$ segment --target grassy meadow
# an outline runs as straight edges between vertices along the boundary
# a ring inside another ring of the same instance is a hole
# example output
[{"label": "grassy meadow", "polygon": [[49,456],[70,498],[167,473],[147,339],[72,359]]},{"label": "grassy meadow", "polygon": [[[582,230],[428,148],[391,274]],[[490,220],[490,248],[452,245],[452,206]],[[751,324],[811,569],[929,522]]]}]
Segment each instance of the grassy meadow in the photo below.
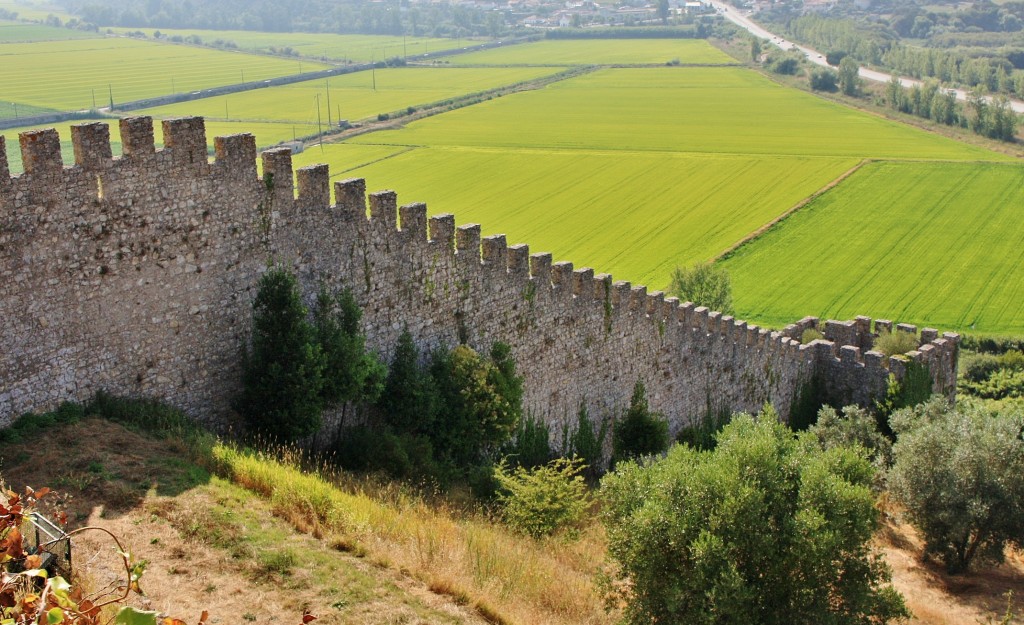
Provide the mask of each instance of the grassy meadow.
[{"label": "grassy meadow", "polygon": [[821,196],[758,239],[740,249],[723,263],[732,276],[737,314],[781,325],[807,314],[843,319],[862,314],[980,334],[1020,333],[1024,328],[1024,231],[1020,227],[1020,211],[1024,204],[1024,166],[1019,164],[917,163],[871,163],[835,189]]},{"label": "grassy meadow", "polygon": [[[317,99],[319,95],[320,117],[326,129],[327,120],[347,119],[353,121],[395,111],[529,80],[554,73],[552,68],[506,68],[501,69],[426,67],[414,68],[380,69],[374,72],[358,72],[315,81],[310,81],[181,103],[138,111],[142,114],[163,118],[185,115],[201,115],[209,119],[237,121],[274,121],[317,125]],[[328,110],[328,83],[330,92],[330,110]]]},{"label": "grassy meadow", "polygon": [[617,64],[662,64],[675,60],[685,64],[732,64],[736,61],[704,40],[684,39],[656,39],[622,40],[547,40],[480,51],[454,57],[452,61],[460,64],[481,65],[591,65]]},{"label": "grassy meadow", "polygon": [[[147,42],[123,38],[104,38],[0,45],[0,83],[4,84],[4,100],[35,106],[61,110],[80,110],[109,105],[111,91],[115,103],[196,90],[298,73],[298,62],[235,52],[226,52],[187,46]],[[302,67],[306,71],[321,69],[321,65],[305,62]]]},{"label": "grassy meadow", "polygon": [[389,143],[406,145],[615,150],[877,158],[967,160],[1012,160],[1006,156],[844,107],[774,83],[747,69],[727,68],[673,68],[605,69],[547,86],[542,89],[494,100],[417,122],[401,130],[369,134],[353,140],[362,143]]},{"label": "grassy meadow", "polygon": [[0,0],[0,9],[11,11],[16,13],[19,20],[26,20],[42,22],[48,17],[52,15],[57,17],[64,21],[75,18],[74,16],[66,12],[63,8],[52,5],[44,1],[34,2],[27,0]]},{"label": "grassy meadow", "polygon": [[[411,61],[415,56],[474,45],[479,42],[463,39],[388,36],[390,35],[360,35],[321,33],[271,33],[248,31],[182,29],[141,29],[149,37],[159,30],[162,36],[198,37],[207,45],[219,40],[236,44],[240,50],[259,53],[271,53],[272,48],[279,50],[290,48],[296,53],[304,57],[334,62],[346,62],[361,63],[396,57],[409,57]],[[114,32],[121,34],[141,30],[129,28],[112,28]]]}]

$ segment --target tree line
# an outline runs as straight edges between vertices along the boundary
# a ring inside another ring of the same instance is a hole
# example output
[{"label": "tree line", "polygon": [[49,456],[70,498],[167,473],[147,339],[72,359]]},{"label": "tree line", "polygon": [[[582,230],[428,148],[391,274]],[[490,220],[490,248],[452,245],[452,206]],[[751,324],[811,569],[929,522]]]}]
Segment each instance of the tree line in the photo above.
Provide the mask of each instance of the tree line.
[{"label": "tree line", "polygon": [[100,26],[115,26],[131,28],[156,28],[234,30],[273,32],[319,32],[446,37],[465,36],[495,36],[505,33],[508,29],[503,15],[453,3],[419,4],[412,6],[405,2],[369,2],[357,0],[338,2],[326,0],[122,0],[69,0],[65,3],[70,11],[80,16],[82,20]]}]

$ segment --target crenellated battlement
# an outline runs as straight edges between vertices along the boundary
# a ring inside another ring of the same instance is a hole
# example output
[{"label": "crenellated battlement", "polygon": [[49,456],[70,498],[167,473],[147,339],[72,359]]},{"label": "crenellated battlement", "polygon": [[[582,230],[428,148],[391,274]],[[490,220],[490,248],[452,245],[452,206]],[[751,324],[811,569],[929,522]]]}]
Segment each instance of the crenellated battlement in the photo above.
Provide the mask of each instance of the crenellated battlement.
[{"label": "crenellated battlement", "polygon": [[[216,138],[213,162],[207,158],[205,124],[199,117],[163,121],[164,147],[156,148],[151,118],[120,119],[122,155],[112,155],[109,128],[100,122],[73,126],[74,165],[63,165],[58,134],[51,129],[23,133],[19,141],[26,173],[10,177],[4,141],[0,138],[0,317],[0,423],[23,411],[48,407],[66,398],[84,398],[101,388],[122,394],[159,396],[200,416],[223,414],[239,384],[239,357],[248,336],[255,285],[271,260],[292,267],[311,302],[321,287],[351,287],[363,307],[369,345],[388,358],[405,326],[425,348],[464,341],[482,350],[498,339],[510,343],[525,379],[527,408],[553,421],[574,414],[581,402],[598,414],[623,408],[637,379],[646,381],[652,408],[668,414],[675,429],[714,410],[755,410],[771,400],[784,416],[809,379],[820,375],[833,393],[866,404],[884,392],[887,375],[904,376],[908,360],[928,364],[938,392],[951,393],[955,383],[958,336],[925,328],[916,351],[889,359],[872,350],[877,334],[894,329],[886,320],[821,321],[808,317],[781,330],[767,329],[568,262],[497,235],[483,237],[479,224],[458,224],[451,214],[430,216],[424,203],[400,204],[394,191],[367,192],[365,180],[335,181],[332,206],[330,168],[321,164],[294,170],[289,149],[262,152],[262,177],[257,176],[255,139],[247,134]],[[820,330],[826,339],[800,344],[808,328]],[[901,323],[895,331],[918,331]]]}]

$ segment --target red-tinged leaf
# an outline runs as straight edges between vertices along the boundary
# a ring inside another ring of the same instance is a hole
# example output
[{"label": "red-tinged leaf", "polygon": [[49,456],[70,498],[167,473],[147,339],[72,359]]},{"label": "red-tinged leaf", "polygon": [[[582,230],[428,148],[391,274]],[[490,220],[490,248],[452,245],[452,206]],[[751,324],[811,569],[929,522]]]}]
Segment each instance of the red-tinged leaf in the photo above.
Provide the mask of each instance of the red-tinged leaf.
[{"label": "red-tinged leaf", "polygon": [[49,487],[44,487],[35,492],[35,496],[37,500],[42,498],[52,491]]},{"label": "red-tinged leaf", "polygon": [[307,624],[318,619],[317,615],[314,615],[307,611],[304,611],[303,615],[302,620],[303,625]]},{"label": "red-tinged leaf", "polygon": [[208,611],[204,610],[202,612],[199,620],[201,625],[206,623],[209,617],[209,615]]},{"label": "red-tinged leaf", "polygon": [[100,612],[100,608],[96,607],[92,601],[88,600],[83,600],[79,607],[79,611],[87,616],[91,617],[95,617]]},{"label": "red-tinged leaf", "polygon": [[59,525],[66,526],[68,522],[68,518],[65,512],[61,511],[61,512],[56,513],[55,518],[56,521]]},{"label": "red-tinged leaf", "polygon": [[160,621],[160,625],[188,625],[184,621],[176,618],[170,617],[165,617]]},{"label": "red-tinged leaf", "polygon": [[25,558],[24,564],[25,568],[30,569],[34,569],[41,568],[42,564],[42,558],[38,555],[30,555]]},{"label": "red-tinged leaf", "polygon": [[20,558],[24,555],[23,546],[23,541],[21,533],[17,527],[11,527],[4,540],[1,544],[0,542],[0,547],[10,558],[15,559]]}]

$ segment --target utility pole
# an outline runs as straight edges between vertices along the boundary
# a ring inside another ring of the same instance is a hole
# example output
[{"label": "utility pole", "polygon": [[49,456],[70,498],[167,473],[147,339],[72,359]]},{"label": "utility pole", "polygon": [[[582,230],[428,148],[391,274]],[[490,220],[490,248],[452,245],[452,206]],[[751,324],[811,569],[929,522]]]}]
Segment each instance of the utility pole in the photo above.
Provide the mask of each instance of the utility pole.
[{"label": "utility pole", "polygon": [[406,34],[403,34],[403,60],[407,60]]},{"label": "utility pole", "polygon": [[328,117],[328,123],[329,129],[333,127],[331,119],[331,115],[329,83],[329,79],[325,80],[326,86]]},{"label": "utility pole", "polygon": [[315,94],[318,118],[318,135],[321,151],[323,151],[322,138],[322,126],[320,104],[320,94]]},{"label": "utility pole", "polygon": [[112,86],[109,82],[108,84],[109,104],[111,111],[114,107],[114,103],[112,93]]},{"label": "utility pole", "polygon": [[95,88],[93,88],[92,91],[92,105],[93,111],[97,109],[95,92]]},{"label": "utility pole", "polygon": [[374,54],[373,50],[371,48],[371,67],[372,85],[373,91],[376,91],[375,73],[375,69]]},{"label": "utility pole", "polygon": [[225,100],[225,119],[226,121],[229,120],[228,103],[226,98]]}]

